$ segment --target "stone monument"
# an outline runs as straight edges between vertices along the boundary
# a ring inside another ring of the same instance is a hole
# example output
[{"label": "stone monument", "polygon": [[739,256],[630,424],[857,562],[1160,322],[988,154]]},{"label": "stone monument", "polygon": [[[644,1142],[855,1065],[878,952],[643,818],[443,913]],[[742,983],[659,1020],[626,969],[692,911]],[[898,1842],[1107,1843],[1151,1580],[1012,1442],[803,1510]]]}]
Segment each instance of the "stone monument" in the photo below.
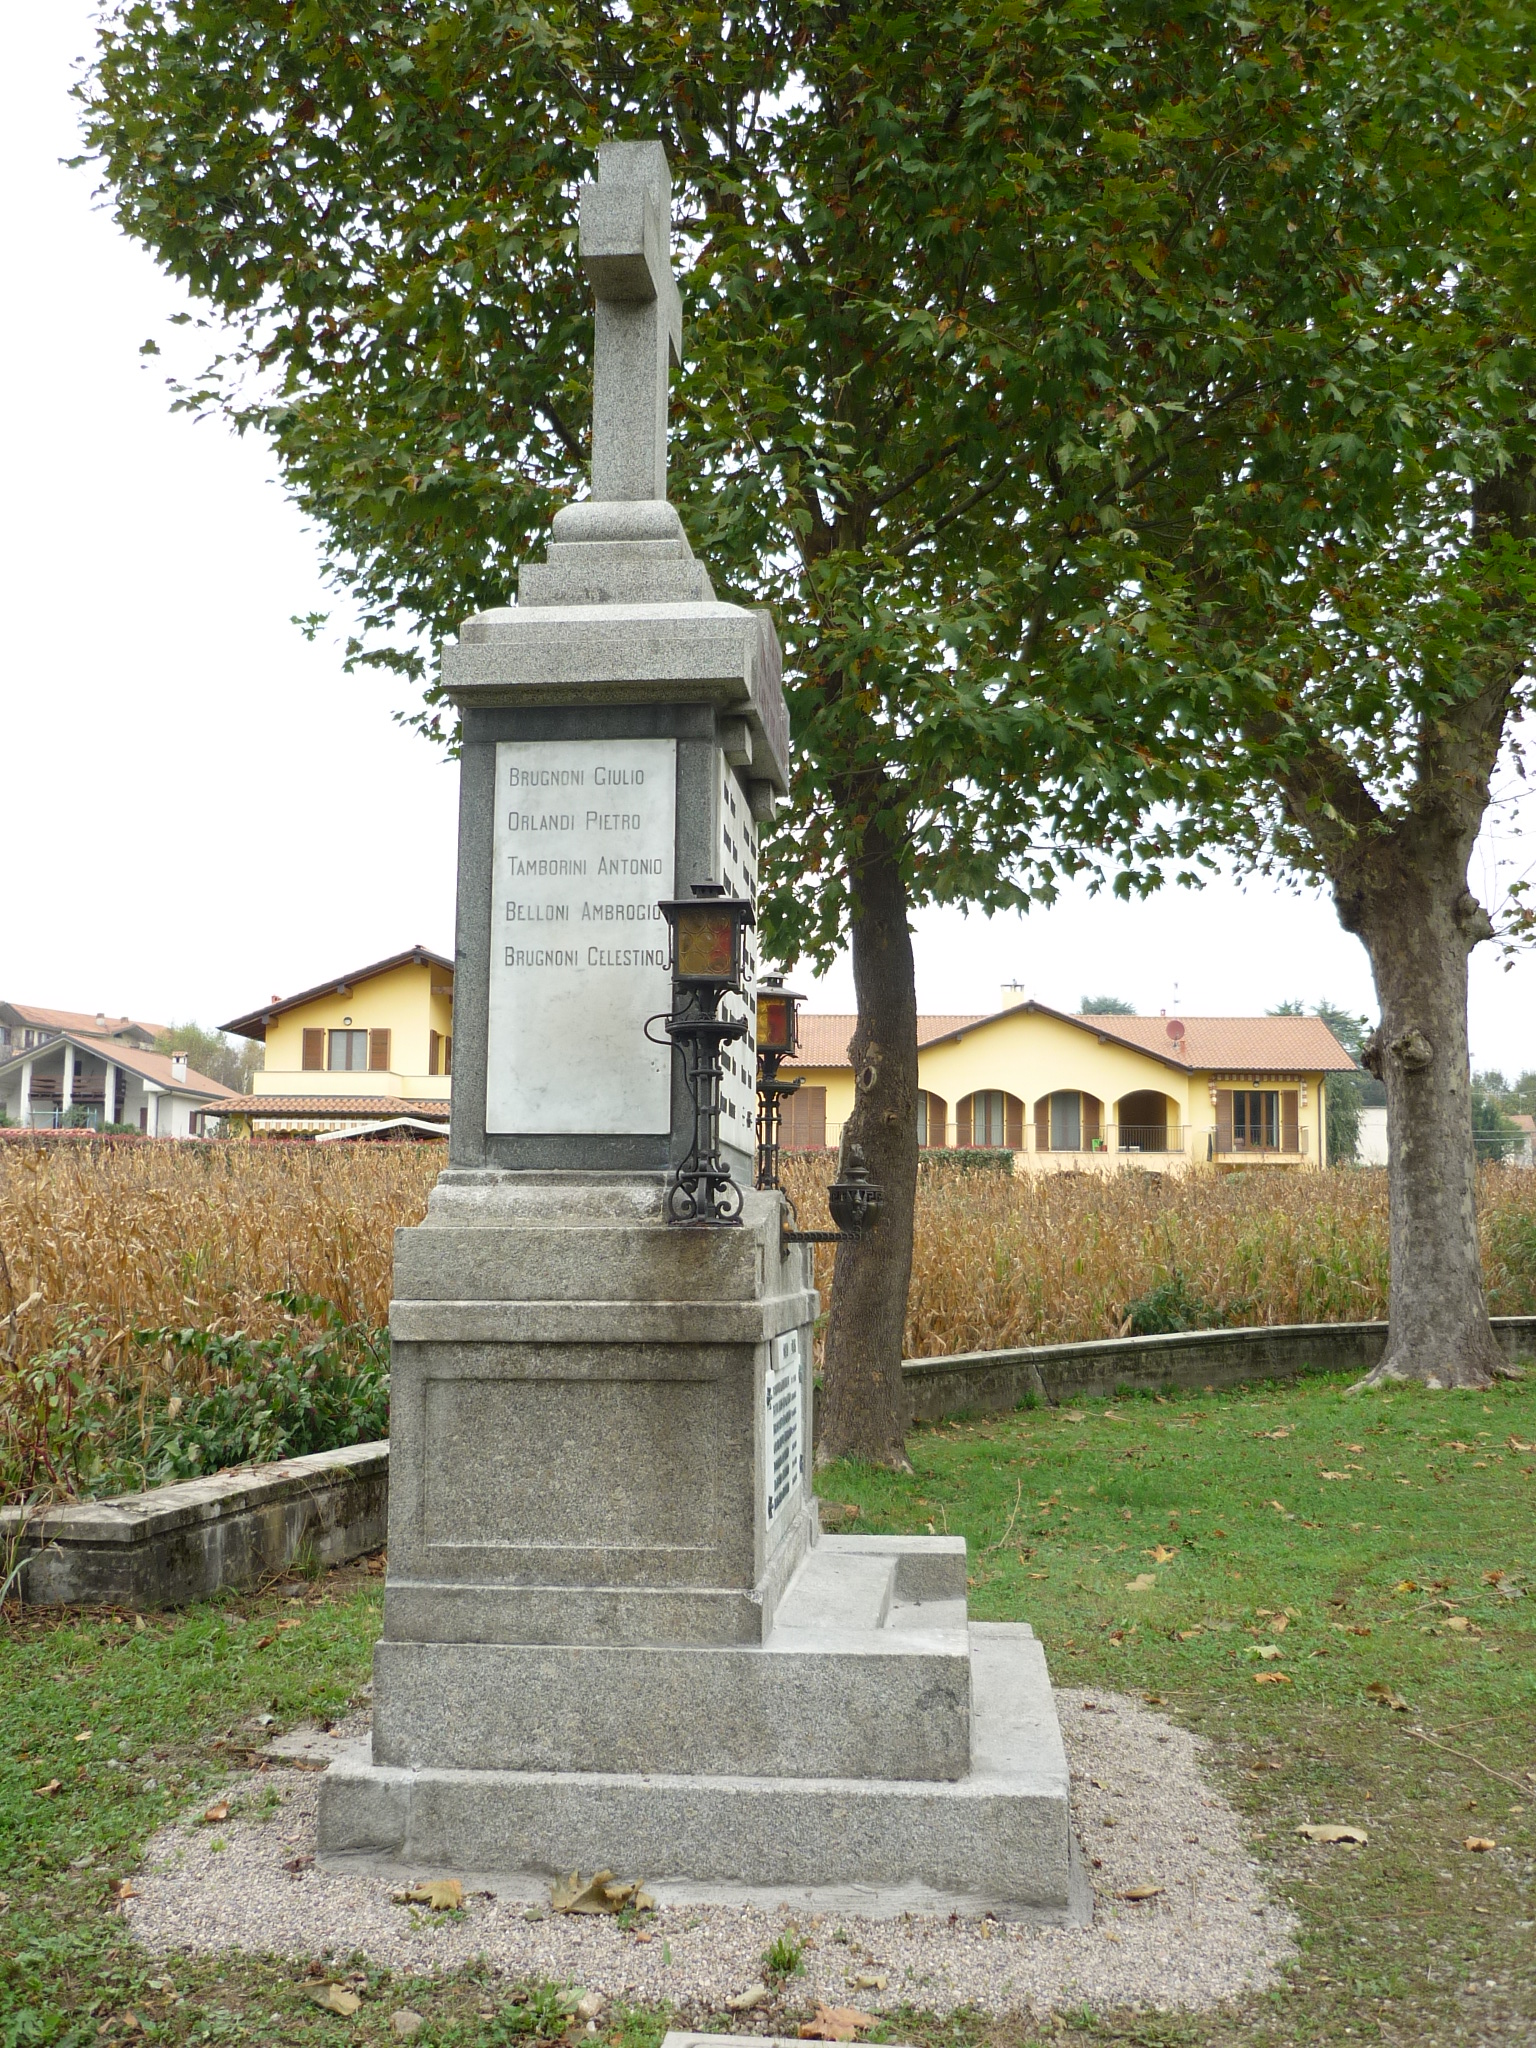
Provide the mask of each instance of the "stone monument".
[{"label": "stone monument", "polygon": [[968,1624],[963,1540],[821,1537],[807,1470],[813,1294],[808,1251],[781,1241],[781,1196],[751,1190],[755,1078],[750,985],[723,1089],[722,1153],[747,1190],[738,1227],[678,1227],[665,1221],[666,1182],[692,1137],[692,1104],[656,1021],[672,1008],[663,900],[706,880],[756,893],[756,826],[786,789],[788,737],[776,635],[768,615],[717,601],[666,494],[667,377],[683,339],[670,255],[670,176],[660,143],[609,143],[581,200],[580,252],[597,297],[591,497],[556,514],[547,560],[522,568],[516,605],[467,620],[443,670],[463,722],[451,1146],[422,1225],[398,1233],[394,1274],[389,1542],[383,1635],[375,1649],[372,1742],[334,1764],[320,1788],[321,1857],[544,1883],[554,1873],[606,1867],[673,1897],[769,1894],[1080,1918],[1084,1893],[1073,1874],[1065,1760],[1042,1654],[1028,1627]]}]

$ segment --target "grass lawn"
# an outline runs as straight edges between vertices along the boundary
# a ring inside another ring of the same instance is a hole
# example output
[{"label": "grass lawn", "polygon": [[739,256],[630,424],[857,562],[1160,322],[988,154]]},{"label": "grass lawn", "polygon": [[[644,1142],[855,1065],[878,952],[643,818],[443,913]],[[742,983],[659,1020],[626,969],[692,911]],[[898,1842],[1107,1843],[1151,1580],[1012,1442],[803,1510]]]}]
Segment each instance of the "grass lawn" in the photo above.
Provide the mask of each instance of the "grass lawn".
[{"label": "grass lawn", "polygon": [[[1156,1695],[1170,1716],[1210,1737],[1209,1770],[1248,1819],[1256,1853],[1301,1918],[1301,1953],[1288,1988],[1221,2015],[1076,2014],[1047,2029],[905,2015],[881,2033],[930,2048],[1020,2048],[1037,2039],[1167,2044],[1536,2042],[1536,1380],[1481,1396],[1400,1391],[1351,1399],[1336,1380],[1231,1394],[1101,1403],[930,1427],[913,1435],[910,1479],[839,1466],[820,1477],[829,1527],[964,1534],[970,1541],[973,1614],[1034,1623],[1058,1679]],[[340,1711],[364,1684],[381,1605],[379,1580],[350,1569],[300,1591],[218,1602],[157,1620],[94,1613],[0,1623],[0,2048],[115,2040],[385,2042],[388,2012],[405,2003],[429,2016],[422,2042],[493,2045],[557,2025],[505,1986],[462,1975],[433,1985],[370,1977],[360,2012],[348,2020],[321,2012],[305,1993],[301,1964],[143,1959],[124,1935],[110,1901],[155,1826],[206,1801],[234,1760],[220,1744],[255,1712],[286,1722]],[[651,2048],[666,2020],[656,2011],[621,2014],[597,2042]],[[1364,1848],[1312,1848],[1295,1831],[1314,1820],[1364,1826]]]}]

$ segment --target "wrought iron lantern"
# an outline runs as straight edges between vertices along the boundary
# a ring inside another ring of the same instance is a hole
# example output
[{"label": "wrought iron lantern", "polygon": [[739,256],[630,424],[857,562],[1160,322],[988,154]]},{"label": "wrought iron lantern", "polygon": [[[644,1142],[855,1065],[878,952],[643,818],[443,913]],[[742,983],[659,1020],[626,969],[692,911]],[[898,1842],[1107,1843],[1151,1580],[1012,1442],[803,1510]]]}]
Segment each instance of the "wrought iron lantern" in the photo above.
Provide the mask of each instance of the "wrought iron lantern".
[{"label": "wrought iron lantern", "polygon": [[719,1135],[723,1047],[746,1034],[746,1022],[717,1014],[723,996],[742,991],[746,931],[755,921],[751,901],[728,896],[722,883],[694,883],[690,897],[665,900],[658,905],[669,927],[674,1009],[664,1022],[669,1039],[680,1054],[693,1112],[693,1129],[689,1150],[674,1172],[667,1194],[666,1220],[682,1225],[727,1226],[741,1223],[742,1193],[720,1153]]},{"label": "wrought iron lantern", "polygon": [[829,1231],[804,1231],[781,1229],[781,1245],[811,1243],[842,1243],[863,1235],[874,1223],[883,1204],[883,1187],[870,1180],[863,1149],[853,1142],[844,1146],[844,1171],[841,1178],[832,1182],[827,1189],[829,1209],[837,1228]]},{"label": "wrought iron lantern", "polygon": [[798,1045],[798,1008],[804,997],[784,987],[782,975],[764,976],[759,983],[756,1004],[757,1083],[757,1127],[756,1186],[760,1189],[778,1189],[781,1117],[784,1100],[802,1086],[802,1076],[790,1081],[779,1080],[779,1070],[784,1060],[793,1056]]}]

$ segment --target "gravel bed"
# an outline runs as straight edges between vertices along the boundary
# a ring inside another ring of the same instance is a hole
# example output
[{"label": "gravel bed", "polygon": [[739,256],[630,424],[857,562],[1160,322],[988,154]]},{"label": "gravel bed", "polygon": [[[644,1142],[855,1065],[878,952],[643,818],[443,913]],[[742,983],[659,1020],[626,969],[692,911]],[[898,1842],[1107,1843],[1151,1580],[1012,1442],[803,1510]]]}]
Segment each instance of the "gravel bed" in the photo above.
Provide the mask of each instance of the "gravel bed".
[{"label": "gravel bed", "polygon": [[[230,1819],[212,1825],[193,1815],[157,1833],[122,1911],[136,1938],[151,1952],[241,1950],[337,1964],[357,1953],[405,1975],[450,1971],[480,1956],[510,1981],[544,1978],[632,2002],[670,2002],[680,2021],[714,2012],[763,1976],[763,1951],[788,1922],[806,1939],[802,1971],[787,1982],[777,2016],[822,2000],[876,2012],[908,2003],[937,2013],[968,2006],[995,2014],[1066,2007],[1204,2009],[1271,1986],[1292,1950],[1293,1917],[1268,1899],[1234,1811],[1200,1776],[1200,1739],[1123,1694],[1062,1690],[1057,1697],[1073,1778],[1073,1819],[1094,1879],[1094,1925],[1060,1928],[915,1914],[883,1919],[726,1905],[664,1905],[637,1931],[603,1918],[556,1915],[512,1897],[471,1894],[462,1913],[441,1916],[390,1901],[400,1879],[324,1872],[313,1866],[318,1775],[274,1763],[229,1787]],[[756,2031],[775,2023],[774,2007],[735,2019],[735,2031]],[[1116,1895],[1145,1884],[1162,1888],[1143,1904]]]}]

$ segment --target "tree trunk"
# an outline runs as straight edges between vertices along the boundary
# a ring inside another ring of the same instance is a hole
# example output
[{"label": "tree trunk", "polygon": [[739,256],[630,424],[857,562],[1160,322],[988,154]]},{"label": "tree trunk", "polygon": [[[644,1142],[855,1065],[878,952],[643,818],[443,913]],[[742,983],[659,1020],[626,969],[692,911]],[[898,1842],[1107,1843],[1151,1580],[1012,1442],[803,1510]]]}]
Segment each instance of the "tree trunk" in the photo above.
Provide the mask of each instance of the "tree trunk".
[{"label": "tree trunk", "polygon": [[891,1469],[910,1470],[903,1444],[911,1421],[910,1402],[901,1372],[905,1317],[911,1270],[917,1159],[917,1040],[915,979],[906,890],[898,853],[875,827],[865,832],[860,866],[855,876],[850,938],[858,1014],[850,1051],[855,1083],[854,1107],[843,1134],[839,1170],[853,1144],[862,1148],[871,1179],[883,1187],[883,1205],[867,1233],[838,1244],[826,1344],[816,1463],[852,1456]]},{"label": "tree trunk", "polygon": [[1467,960],[1472,947],[1492,932],[1487,915],[1466,887],[1466,854],[1455,841],[1394,832],[1375,842],[1366,858],[1372,875],[1335,884],[1342,923],[1360,937],[1370,956],[1381,1012],[1380,1026],[1363,1051],[1364,1064],[1384,1082],[1387,1094],[1390,1221],[1389,1333],[1386,1354],[1364,1385],[1413,1379],[1432,1387],[1486,1388],[1504,1364],[1490,1325],[1483,1287],[1475,1211],[1476,1164],[1472,1132],[1467,1024]]}]

